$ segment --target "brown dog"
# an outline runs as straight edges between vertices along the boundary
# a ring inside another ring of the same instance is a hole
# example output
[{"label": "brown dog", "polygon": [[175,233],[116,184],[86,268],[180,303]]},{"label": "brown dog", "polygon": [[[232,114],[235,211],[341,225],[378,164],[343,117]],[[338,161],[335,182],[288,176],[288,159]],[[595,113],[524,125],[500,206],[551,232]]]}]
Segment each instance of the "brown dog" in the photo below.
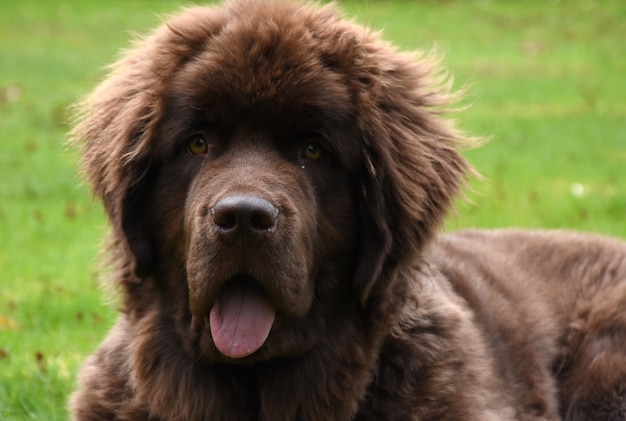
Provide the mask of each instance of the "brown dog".
[{"label": "brown dog", "polygon": [[86,101],[73,137],[84,144],[84,170],[105,207],[112,225],[110,249],[115,269],[111,274],[123,297],[120,319],[98,351],[84,365],[71,406],[75,420],[481,420],[626,420],[626,245],[615,240],[564,232],[466,232],[436,237],[435,233],[470,168],[455,148],[471,142],[438,114],[456,98],[441,83],[435,61],[399,53],[373,33],[337,17],[333,8],[249,0],[234,1],[217,8],[190,8],[167,23],[113,66],[113,72]]}]

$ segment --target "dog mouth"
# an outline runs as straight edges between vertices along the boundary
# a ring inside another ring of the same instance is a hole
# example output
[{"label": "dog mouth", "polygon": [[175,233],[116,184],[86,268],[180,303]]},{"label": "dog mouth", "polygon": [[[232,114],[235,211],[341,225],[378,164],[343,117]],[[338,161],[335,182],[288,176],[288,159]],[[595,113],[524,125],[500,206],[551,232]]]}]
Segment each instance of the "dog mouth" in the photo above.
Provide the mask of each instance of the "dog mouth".
[{"label": "dog mouth", "polygon": [[209,312],[209,328],[215,346],[220,353],[229,358],[238,359],[246,357],[254,353],[263,346],[269,335],[276,317],[276,308],[271,302],[264,289],[252,279],[246,276],[238,276],[225,284]]}]

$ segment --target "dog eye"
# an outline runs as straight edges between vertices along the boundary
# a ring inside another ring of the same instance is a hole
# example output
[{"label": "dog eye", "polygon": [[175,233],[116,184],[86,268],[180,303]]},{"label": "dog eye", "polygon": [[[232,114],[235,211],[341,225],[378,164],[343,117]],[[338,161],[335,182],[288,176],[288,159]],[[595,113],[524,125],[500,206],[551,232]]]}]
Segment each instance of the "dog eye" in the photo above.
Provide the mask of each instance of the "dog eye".
[{"label": "dog eye", "polygon": [[314,161],[318,161],[322,158],[324,153],[322,147],[318,144],[314,142],[309,142],[306,146],[303,152],[303,157],[308,160]]},{"label": "dog eye", "polygon": [[205,138],[202,135],[198,134],[190,138],[187,142],[187,149],[189,153],[193,155],[197,155],[206,154],[208,150],[208,144]]}]

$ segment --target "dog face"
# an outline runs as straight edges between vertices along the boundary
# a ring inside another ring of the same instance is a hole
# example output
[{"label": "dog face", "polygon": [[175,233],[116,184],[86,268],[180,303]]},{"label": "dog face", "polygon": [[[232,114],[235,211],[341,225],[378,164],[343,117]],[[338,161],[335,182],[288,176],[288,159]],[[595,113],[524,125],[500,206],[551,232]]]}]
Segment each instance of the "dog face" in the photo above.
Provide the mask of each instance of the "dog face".
[{"label": "dog face", "polygon": [[361,312],[380,303],[398,265],[415,257],[439,224],[468,167],[454,148],[465,138],[437,116],[437,109],[454,99],[445,88],[431,88],[435,62],[402,55],[359,26],[340,20],[332,9],[242,1],[217,9],[190,9],[170,21],[116,64],[110,76],[85,103],[74,137],[85,143],[84,166],[98,196],[102,198],[113,226],[113,254],[125,276],[121,276],[127,314],[160,326],[172,325],[190,353],[200,360],[243,363],[302,354],[345,325],[354,325]]},{"label": "dog face", "polygon": [[[158,254],[177,255],[185,265],[191,315],[203,354],[217,361],[220,357],[256,359],[302,352],[322,338],[305,332],[320,329],[301,329],[333,309],[337,295],[348,301],[351,290],[351,275],[355,266],[358,226],[356,180],[349,169],[357,159],[340,148],[346,140],[345,122],[321,98],[332,97],[339,86],[316,86],[309,97],[289,94],[302,86],[282,87],[282,97],[271,96],[248,103],[237,103],[238,98],[250,98],[243,92],[233,92],[221,86],[215,93],[215,82],[197,89],[192,98],[175,94],[176,107],[165,119],[168,133],[184,133],[174,137],[182,140],[176,159],[158,175],[155,204],[181,192],[172,207],[164,207],[165,212],[183,223],[166,221],[163,226],[178,227],[178,232],[168,232],[171,238],[185,239],[183,243],[164,239],[156,243],[177,245],[178,250],[160,250]],[[180,72],[179,79],[189,81],[203,77],[205,66],[201,65],[189,72]],[[168,180],[177,178],[182,170],[188,174],[181,188],[170,189]],[[233,63],[211,71],[220,81],[233,67]],[[233,95],[233,99],[213,104],[214,97]],[[306,335],[305,343],[294,343],[291,338]],[[284,108],[274,109],[271,103],[284,102]],[[176,116],[189,116],[186,121]]]}]

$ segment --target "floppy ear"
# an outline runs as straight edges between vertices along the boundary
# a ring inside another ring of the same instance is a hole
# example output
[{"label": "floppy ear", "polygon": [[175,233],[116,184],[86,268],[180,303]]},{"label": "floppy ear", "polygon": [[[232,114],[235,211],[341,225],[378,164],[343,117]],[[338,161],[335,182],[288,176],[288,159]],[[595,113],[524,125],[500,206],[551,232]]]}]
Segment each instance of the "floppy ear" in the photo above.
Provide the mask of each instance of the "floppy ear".
[{"label": "floppy ear", "polygon": [[157,100],[150,98],[150,88],[140,86],[144,83],[128,74],[128,62],[120,65],[119,69],[94,92],[82,105],[83,118],[71,133],[74,139],[83,143],[82,169],[92,186],[94,194],[102,200],[113,229],[113,244],[125,244],[126,253],[121,264],[130,266],[135,277],[140,279],[149,276],[154,259],[141,211],[152,178],[148,150],[158,119]]},{"label": "floppy ear", "polygon": [[113,248],[125,245],[125,253],[115,250],[114,257],[122,267],[130,266],[135,277],[140,279],[148,277],[153,269],[155,256],[144,218],[143,207],[158,168],[151,153],[159,124],[163,116],[164,100],[169,82],[176,70],[198,53],[207,39],[223,25],[226,17],[215,9],[197,8],[181,13],[126,53],[124,57],[110,67],[110,75],[77,108],[77,123],[70,135],[71,141],[81,144],[83,151],[82,164],[84,173],[91,184],[94,194],[102,200],[113,228]]},{"label": "floppy ear", "polygon": [[358,123],[364,146],[364,163],[360,202],[361,245],[360,258],[355,274],[354,287],[364,306],[380,278],[386,279],[385,274],[394,270],[399,264],[417,256],[439,227],[454,197],[471,168],[455,149],[473,140],[466,137],[440,116],[443,107],[455,102],[459,97],[451,92],[443,76],[438,76],[438,61],[431,57],[421,58],[395,52],[389,47],[375,41],[370,46],[362,68],[366,71],[358,78],[363,84]]}]

